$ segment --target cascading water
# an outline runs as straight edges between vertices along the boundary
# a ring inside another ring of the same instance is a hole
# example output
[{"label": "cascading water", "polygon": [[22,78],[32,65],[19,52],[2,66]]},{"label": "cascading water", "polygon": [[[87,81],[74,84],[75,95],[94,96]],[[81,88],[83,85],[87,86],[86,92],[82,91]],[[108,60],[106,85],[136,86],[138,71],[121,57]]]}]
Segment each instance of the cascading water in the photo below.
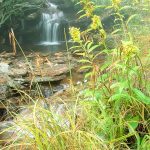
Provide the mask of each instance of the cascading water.
[{"label": "cascading water", "polygon": [[38,26],[41,30],[41,40],[40,44],[45,45],[51,45],[60,44],[62,40],[62,36],[61,35],[63,30],[62,21],[64,19],[64,15],[62,11],[61,11],[56,7],[58,6],[51,3],[48,4],[48,8],[47,12],[42,13],[41,20]]}]

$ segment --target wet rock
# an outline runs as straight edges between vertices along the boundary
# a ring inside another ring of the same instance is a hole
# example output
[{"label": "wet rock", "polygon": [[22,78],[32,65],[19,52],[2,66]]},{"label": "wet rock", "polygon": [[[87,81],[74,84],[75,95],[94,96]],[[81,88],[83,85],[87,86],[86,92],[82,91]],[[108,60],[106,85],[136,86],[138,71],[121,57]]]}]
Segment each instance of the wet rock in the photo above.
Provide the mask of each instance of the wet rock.
[{"label": "wet rock", "polygon": [[6,99],[9,95],[10,93],[9,92],[8,83],[10,80],[10,79],[7,75],[3,74],[0,74],[0,100],[2,100]]},{"label": "wet rock", "polygon": [[45,98],[48,98],[53,95],[53,93],[52,89],[49,88],[51,87],[45,87],[42,89],[42,93]]},{"label": "wet rock", "polygon": [[10,58],[14,58],[14,54],[13,53],[9,53],[3,52],[5,53],[0,54],[0,57],[3,58],[7,59]]},{"label": "wet rock", "polygon": [[9,73],[9,65],[7,63],[3,62],[1,62],[0,65],[0,73]]},{"label": "wet rock", "polygon": [[6,84],[7,86],[7,83],[10,78],[5,74],[0,74],[0,85]]},{"label": "wet rock", "polygon": [[7,95],[8,87],[5,85],[0,85],[0,100],[2,100],[6,99]]},{"label": "wet rock", "polygon": [[[40,58],[40,62],[37,61],[37,54],[35,53],[31,55],[32,54],[27,54],[28,62],[29,60],[30,65],[28,64],[22,55],[18,55],[14,56],[10,53],[9,53],[3,52],[5,53],[1,53],[0,58],[4,61],[1,61],[0,66],[0,100],[5,100],[11,97],[20,96],[20,95],[17,90],[30,91],[28,90],[31,86],[33,93],[34,91],[33,89],[37,83],[43,84],[55,83],[55,86],[51,87],[54,89],[44,89],[43,92],[44,97],[48,98],[49,97],[53,95],[53,93],[64,91],[65,88],[64,85],[56,86],[61,82],[57,82],[66,78],[67,75],[69,71],[75,67],[76,63],[75,59],[70,55],[69,60],[71,61],[71,65],[69,68],[68,63],[68,54],[66,53],[61,52],[53,54],[46,55],[46,56],[39,53],[38,58]],[[39,66],[36,64],[39,63]],[[29,68],[32,66],[32,69]]]},{"label": "wet rock", "polygon": [[15,130],[12,129],[8,130],[8,129],[14,125],[14,122],[12,121],[2,121],[4,122],[0,122],[0,139],[6,140],[10,140],[8,139],[12,138],[13,134],[14,136]]},{"label": "wet rock", "polygon": [[53,92],[57,93],[56,92],[67,90],[66,89],[70,86],[66,84],[61,84],[59,85],[58,85],[53,88]]},{"label": "wet rock", "polygon": [[27,76],[28,72],[29,71],[25,68],[18,68],[20,69],[16,68],[12,68],[11,70],[10,68],[10,74],[8,74],[12,77],[16,77],[14,78],[19,77],[23,77]]},{"label": "wet rock", "polygon": [[57,81],[59,81],[65,78],[67,76],[63,75],[59,75],[61,76],[57,76],[49,77],[48,76],[42,77],[38,76],[34,77],[31,81],[31,78],[27,78],[23,80],[25,81],[21,80],[24,82],[32,82],[32,84],[41,83],[47,83]]},{"label": "wet rock", "polygon": [[40,89],[42,93],[45,98],[50,98],[53,94],[58,92],[62,92],[68,88],[70,86],[66,84],[61,84],[59,85],[50,85],[52,86],[48,85],[42,85],[41,84]]},{"label": "wet rock", "polygon": [[36,69],[35,71],[35,75],[37,76],[41,76],[40,75],[44,77],[48,76],[54,78],[56,77],[56,80],[58,76],[65,74],[69,72],[69,68],[68,65],[64,64],[55,64],[50,67],[51,66],[44,64],[46,65],[41,66],[41,68],[40,69]]},{"label": "wet rock", "polygon": [[59,58],[60,59],[56,59],[55,58],[54,63],[61,64],[65,64],[65,61],[64,60]]},{"label": "wet rock", "polygon": [[61,76],[49,77],[43,77],[37,76],[33,78],[28,77],[26,78],[16,78],[12,80],[9,81],[8,84],[9,87],[15,89],[20,89],[22,90],[27,88],[27,86],[28,88],[31,83],[32,85],[32,86],[38,83],[47,83],[59,81],[65,78],[67,76],[63,75],[59,75]]},{"label": "wet rock", "polygon": [[24,84],[25,80],[21,78],[17,78],[19,79],[16,78],[12,80],[11,79],[8,83],[8,86],[13,89],[24,89],[24,87],[22,85]]},{"label": "wet rock", "polygon": [[53,55],[57,57],[62,57],[63,55],[63,53],[62,52],[58,52]]},{"label": "wet rock", "polygon": [[[16,120],[12,120],[10,121],[6,121],[0,122],[0,140],[1,138],[0,144],[5,144],[5,142],[9,142],[8,143],[12,141],[14,141],[14,139],[20,139],[21,135],[23,137],[28,134],[25,130],[18,125],[17,124]],[[25,117],[27,117],[26,115]]]},{"label": "wet rock", "polygon": [[57,85],[59,86],[55,86],[53,89],[54,92],[56,92],[60,91],[64,89],[63,85]]},{"label": "wet rock", "polygon": [[26,18],[26,20],[34,20],[38,18],[39,16],[40,15],[36,12],[29,14]]}]

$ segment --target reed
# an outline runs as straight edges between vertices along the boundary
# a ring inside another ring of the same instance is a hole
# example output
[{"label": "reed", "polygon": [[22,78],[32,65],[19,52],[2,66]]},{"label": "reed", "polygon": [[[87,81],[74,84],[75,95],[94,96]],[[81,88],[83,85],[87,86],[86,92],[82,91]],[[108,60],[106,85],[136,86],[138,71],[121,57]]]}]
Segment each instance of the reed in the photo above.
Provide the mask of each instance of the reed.
[{"label": "reed", "polygon": [[[70,32],[74,46],[69,49],[78,55],[80,58],[81,69],[86,69],[85,77],[88,82],[81,86],[73,87],[79,90],[73,92],[71,99],[77,98],[75,99],[77,100],[70,105],[62,101],[65,107],[65,111],[59,115],[52,107],[52,105],[46,109],[39,104],[36,100],[35,105],[30,107],[31,115],[27,117],[22,117],[21,114],[16,116],[18,118],[15,122],[15,126],[6,130],[19,129],[16,136],[10,139],[2,149],[23,149],[58,150],[74,150],[78,149],[93,150],[103,150],[101,149],[112,150],[129,149],[146,150],[150,149],[150,121],[149,117],[150,113],[150,89],[149,70],[146,69],[150,64],[149,56],[150,56],[149,50],[147,50],[147,56],[143,55],[143,50],[136,41],[130,29],[130,21],[135,18],[132,14],[127,20],[122,19],[124,18],[121,10],[128,8],[123,6],[121,1],[117,1],[113,0],[110,6],[105,9],[114,9],[118,17],[119,15],[120,24],[113,34],[118,34],[118,30],[121,38],[120,43],[116,48],[109,49],[106,44],[106,40],[109,35],[104,29],[100,17],[94,13],[96,9],[100,9],[91,0],[80,0],[79,4],[84,8],[78,13],[82,14],[80,18],[85,17],[92,19],[88,29],[82,32],[79,28],[73,27],[70,28]],[[99,56],[104,55],[106,59],[104,63],[99,64]],[[76,93],[81,90],[82,88],[82,92]],[[70,77],[72,73],[70,69]],[[2,133],[7,131],[2,131]]]}]

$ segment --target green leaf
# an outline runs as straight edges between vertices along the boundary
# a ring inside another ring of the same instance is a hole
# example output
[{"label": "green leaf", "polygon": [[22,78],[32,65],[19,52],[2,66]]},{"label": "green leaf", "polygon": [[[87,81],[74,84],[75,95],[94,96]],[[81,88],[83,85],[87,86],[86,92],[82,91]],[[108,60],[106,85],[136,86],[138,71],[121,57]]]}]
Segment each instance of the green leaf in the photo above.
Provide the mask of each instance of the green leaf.
[{"label": "green leaf", "polygon": [[139,101],[147,105],[150,105],[150,97],[145,95],[143,92],[135,88],[134,87],[133,91],[136,97],[137,101]]},{"label": "green leaf", "polygon": [[80,56],[85,56],[85,53],[83,52],[79,53],[75,53]]},{"label": "green leaf", "polygon": [[141,144],[140,149],[143,150],[149,150],[150,148],[150,143],[149,145],[150,141],[150,135],[145,135],[141,141]]},{"label": "green leaf", "polygon": [[133,15],[131,15],[128,19],[126,23],[127,26],[131,20],[137,16],[139,15],[135,14]]},{"label": "green leaf", "polygon": [[81,10],[76,13],[79,14],[85,11]]},{"label": "green leaf", "polygon": [[116,89],[119,94],[120,92],[120,94],[126,89],[129,87],[128,84],[129,83],[125,80],[121,81],[123,82],[117,82],[113,84],[112,84],[110,88],[112,89]]},{"label": "green leaf", "polygon": [[81,3],[81,1],[80,1],[75,4],[76,5],[82,4]]},{"label": "green leaf", "polygon": [[117,23],[117,21],[121,21],[121,19],[119,18],[117,18],[113,21]]},{"label": "green leaf", "polygon": [[98,81],[101,82],[106,82],[104,81],[108,80],[108,74],[102,74],[99,78],[98,76]]},{"label": "green leaf", "polygon": [[101,91],[95,91],[95,96],[96,100],[100,100],[102,97],[101,93],[99,92]]},{"label": "green leaf", "polygon": [[[91,45],[92,47],[93,42],[88,42],[87,45],[87,49],[90,49]],[[86,45],[86,44],[85,43],[85,45]]]},{"label": "green leaf", "polygon": [[121,29],[117,29],[111,33],[113,35],[119,32],[121,32]]},{"label": "green leaf", "polygon": [[94,7],[97,9],[98,8],[106,8],[106,6],[104,5],[98,5]]},{"label": "green leaf", "polygon": [[80,19],[86,17],[86,14],[82,15],[78,18]]},{"label": "green leaf", "polygon": [[82,59],[80,60],[79,61],[79,62],[84,63],[88,63],[92,64],[93,63],[86,59]]},{"label": "green leaf", "polygon": [[88,51],[89,53],[93,51],[94,50],[99,47],[99,45],[95,45],[91,47]]},{"label": "green leaf", "polygon": [[110,6],[106,7],[106,9],[110,9],[114,7],[113,6]]},{"label": "green leaf", "polygon": [[118,94],[114,94],[114,95],[110,97],[109,101],[113,101],[122,100],[129,100],[130,98],[131,97],[127,94],[122,93],[124,94],[121,93],[116,93]]},{"label": "green leaf", "polygon": [[72,53],[78,54],[76,53],[83,52],[80,50],[76,50]]},{"label": "green leaf", "polygon": [[79,69],[81,70],[88,69],[92,68],[92,66],[83,66]]},{"label": "green leaf", "polygon": [[88,72],[90,73],[86,73],[85,76],[86,79],[92,75],[92,72]]},{"label": "green leaf", "polygon": [[134,130],[137,128],[139,120],[139,117],[138,116],[131,119],[133,120],[129,122],[129,123]]},{"label": "green leaf", "polygon": [[121,7],[120,11],[131,8],[131,6],[123,6],[125,7]]},{"label": "green leaf", "polygon": [[104,63],[100,68],[101,72],[107,69],[110,65],[109,63]]},{"label": "green leaf", "polygon": [[[133,117],[130,115],[129,114],[126,118],[126,119],[129,124],[131,128],[132,126],[132,130],[133,128],[135,130],[138,126],[140,119],[140,117],[138,116]],[[132,132],[130,128],[128,128],[130,129],[128,130]]]}]

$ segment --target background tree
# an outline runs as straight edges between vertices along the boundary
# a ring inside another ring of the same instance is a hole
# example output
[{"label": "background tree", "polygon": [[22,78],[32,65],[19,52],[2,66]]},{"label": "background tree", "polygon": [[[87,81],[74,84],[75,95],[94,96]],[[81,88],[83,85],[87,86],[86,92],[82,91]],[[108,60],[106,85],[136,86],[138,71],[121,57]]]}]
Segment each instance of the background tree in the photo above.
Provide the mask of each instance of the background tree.
[{"label": "background tree", "polygon": [[12,19],[12,17],[18,17],[26,11],[29,10],[38,9],[36,8],[41,8],[41,7],[45,1],[46,0],[0,0],[0,29],[2,25],[7,21]]}]

